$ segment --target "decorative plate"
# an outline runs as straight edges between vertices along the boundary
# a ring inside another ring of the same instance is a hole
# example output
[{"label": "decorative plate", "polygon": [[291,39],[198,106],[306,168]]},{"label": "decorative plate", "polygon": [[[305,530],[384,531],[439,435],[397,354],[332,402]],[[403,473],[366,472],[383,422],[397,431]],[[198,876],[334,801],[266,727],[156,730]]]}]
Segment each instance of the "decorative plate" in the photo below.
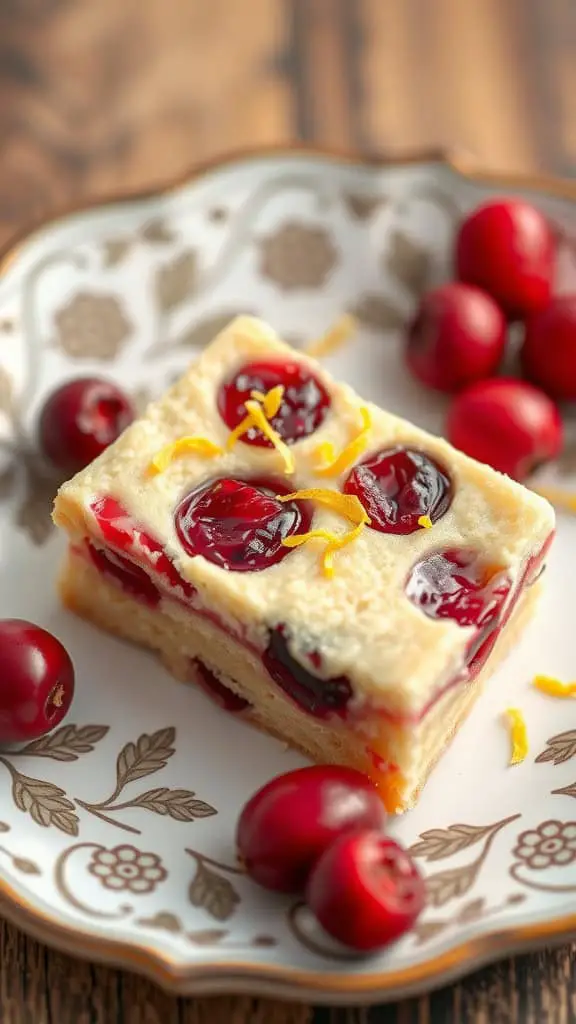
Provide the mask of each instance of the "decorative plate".
[{"label": "decorative plate", "polygon": [[[522,644],[498,673],[427,785],[418,808],[392,825],[427,873],[429,903],[415,931],[383,955],[359,960],[329,942],[298,903],[264,894],[243,875],[235,859],[234,828],[241,803],[266,779],[303,762],[280,744],[227,717],[198,692],[174,683],[154,658],[99,633],[60,609],[53,587],[63,544],[50,525],[49,512],[56,484],[33,455],[34,421],[46,393],[62,378],[94,372],[108,374],[130,388],[139,404],[161,390],[231,317],[246,310],[266,317],[296,347],[320,335],[347,310],[359,321],[358,337],[327,360],[328,367],[368,397],[434,430],[442,429],[444,403],[413,384],[398,357],[402,328],[422,288],[448,276],[454,227],[462,213],[490,194],[512,191],[533,197],[563,230],[559,288],[576,288],[576,259],[569,239],[576,230],[576,185],[483,179],[436,158],[379,166],[313,153],[277,152],[224,162],[161,194],[112,202],[43,226],[4,257],[0,287],[0,615],[31,618],[61,636],[75,660],[79,684],[70,720],[49,737],[0,758],[0,907],[3,914],[42,940],[76,954],[141,971],[176,993],[246,991],[335,1003],[383,1000],[432,987],[499,956],[576,935],[576,716],[570,721],[573,704],[542,695],[528,685],[536,670],[568,680],[576,676],[574,634],[576,519],[561,516],[541,612]],[[524,709],[531,753],[521,766],[508,768],[509,738],[500,713],[511,704]],[[570,483],[569,457],[548,475]]]}]

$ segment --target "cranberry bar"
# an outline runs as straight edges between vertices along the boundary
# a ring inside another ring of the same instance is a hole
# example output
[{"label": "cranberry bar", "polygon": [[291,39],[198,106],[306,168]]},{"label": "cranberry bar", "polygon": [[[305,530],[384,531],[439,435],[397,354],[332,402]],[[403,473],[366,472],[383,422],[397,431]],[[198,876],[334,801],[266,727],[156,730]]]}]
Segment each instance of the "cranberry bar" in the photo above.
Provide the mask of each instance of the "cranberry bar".
[{"label": "cranberry bar", "polygon": [[413,806],[429,772],[470,709],[483,684],[516,639],[536,601],[545,556],[553,535],[555,517],[549,503],[520,485],[454,450],[448,443],[360,399],[349,386],[334,381],[318,362],[282,343],[270,327],[257,320],[241,316],[222,332],[181,379],[90,466],[60,488],[53,519],[68,534],[69,548],[59,587],[66,606],[105,630],[155,650],[175,677],[201,685],[225,710],[249,720],[318,761],[358,767],[378,781],[387,806],[396,812]]}]

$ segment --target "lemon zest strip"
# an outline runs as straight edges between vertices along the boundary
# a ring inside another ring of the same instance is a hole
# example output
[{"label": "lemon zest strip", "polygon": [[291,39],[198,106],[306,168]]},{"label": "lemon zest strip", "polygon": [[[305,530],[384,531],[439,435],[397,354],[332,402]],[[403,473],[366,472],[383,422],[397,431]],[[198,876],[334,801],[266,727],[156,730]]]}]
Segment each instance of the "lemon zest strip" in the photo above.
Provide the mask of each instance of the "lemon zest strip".
[{"label": "lemon zest strip", "polygon": [[327,545],[321,556],[321,565],[323,573],[327,578],[332,578],[334,574],[334,554],[341,549],[356,539],[364,528],[365,524],[361,523],[346,534],[339,536],[329,531],[322,529],[316,529],[304,534],[283,538],[282,545],[291,548],[296,548],[314,539],[325,540]]},{"label": "lemon zest strip", "polygon": [[316,453],[322,463],[316,470],[318,476],[325,477],[336,477],[356,461],[359,456],[365,451],[368,445],[370,431],[372,427],[372,423],[370,413],[367,407],[363,407],[359,410],[362,423],[361,427],[354,438],[343,448],[337,457],[335,457],[334,448],[330,442],[325,442],[317,448]]},{"label": "lemon zest strip", "polygon": [[356,333],[357,329],[357,320],[351,314],[344,314],[324,335],[305,346],[303,350],[305,354],[316,358],[322,356],[330,354],[336,351]]},{"label": "lemon zest strip", "polygon": [[174,459],[186,454],[193,453],[208,458],[224,454],[223,449],[208,439],[203,437],[186,436],[164,446],[153,458],[149,464],[148,471],[151,477],[164,472]]},{"label": "lemon zest strip", "polygon": [[532,491],[547,500],[553,505],[562,510],[574,513],[576,513],[576,493],[565,490],[562,488],[551,486],[544,486],[540,487],[533,487]]},{"label": "lemon zest strip", "polygon": [[522,714],[520,710],[516,708],[507,708],[506,713],[509,719],[512,748],[509,765],[512,766],[522,763],[526,757],[529,749],[528,742],[526,725]]},{"label": "lemon zest strip", "polygon": [[418,518],[418,525],[425,529],[431,529],[433,525],[431,518],[427,515],[423,515]]},{"label": "lemon zest strip", "polygon": [[553,697],[566,698],[571,697],[576,695],[576,682],[572,682],[564,683],[555,678],[542,675],[536,675],[533,682],[535,688],[544,693]]},{"label": "lemon zest strip", "polygon": [[280,408],[283,398],[285,389],[283,385],[277,385],[264,394],[256,389],[251,392],[251,398],[262,404],[266,417],[269,419],[276,415]]},{"label": "lemon zest strip", "polygon": [[334,554],[355,540],[370,520],[358,497],[327,489],[311,488],[294,492],[290,494],[277,496],[279,501],[298,500],[313,500],[338,513],[355,524],[355,528],[343,535],[337,535],[325,529],[315,529],[306,533],[285,538],[281,541],[284,546],[291,548],[299,547],[311,540],[318,539],[326,541],[326,545],[321,558],[322,573],[328,578],[332,578],[334,574]]},{"label": "lemon zest strip", "polygon": [[264,395],[260,393],[262,401],[254,398],[247,400],[244,405],[248,413],[230,434],[225,448],[229,451],[240,437],[253,427],[257,428],[272,444],[284,461],[284,470],[287,476],[295,472],[295,463],[293,454],[277,432],[270,424],[267,417],[275,415],[280,406],[284,391],[283,386],[279,385],[272,389]]}]

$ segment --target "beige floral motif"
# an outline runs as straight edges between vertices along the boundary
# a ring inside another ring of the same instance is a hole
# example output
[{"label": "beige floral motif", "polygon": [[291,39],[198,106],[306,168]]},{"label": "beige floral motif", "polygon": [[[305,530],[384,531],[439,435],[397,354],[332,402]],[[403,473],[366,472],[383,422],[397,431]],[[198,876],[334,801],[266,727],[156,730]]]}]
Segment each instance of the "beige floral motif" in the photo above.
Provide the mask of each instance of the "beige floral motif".
[{"label": "beige floral motif", "polygon": [[281,289],[287,291],[307,288],[312,289],[321,287],[326,281],[338,262],[338,252],[329,234],[323,228],[296,221],[284,223],[276,232],[261,240],[261,256],[260,271],[263,277],[278,285]]},{"label": "beige floral motif", "polygon": [[516,858],[523,861],[531,868],[537,870],[542,870],[552,866],[564,866],[576,861],[576,822],[563,823],[558,821],[550,820],[539,825],[536,829],[526,831],[520,834],[513,853]]},{"label": "beige floral motif", "polygon": [[107,361],[116,357],[131,333],[132,326],[125,314],[118,298],[113,295],[79,292],[63,307],[55,314],[56,343],[69,355],[76,358],[89,357]]},{"label": "beige floral motif", "polygon": [[120,845],[108,850],[97,850],[93,853],[88,870],[98,879],[105,888],[116,891],[129,891],[136,894],[147,894],[153,892],[167,877],[167,872],[163,865],[160,857],[154,853],[142,852],[130,845]]}]

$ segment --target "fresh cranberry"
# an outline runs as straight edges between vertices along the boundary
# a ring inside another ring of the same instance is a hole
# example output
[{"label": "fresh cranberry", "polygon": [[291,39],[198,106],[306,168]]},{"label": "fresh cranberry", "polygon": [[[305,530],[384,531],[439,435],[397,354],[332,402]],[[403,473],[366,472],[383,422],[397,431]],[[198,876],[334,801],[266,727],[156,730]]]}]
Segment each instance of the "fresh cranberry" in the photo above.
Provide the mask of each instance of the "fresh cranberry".
[{"label": "fresh cranberry", "polygon": [[434,524],[448,511],[452,498],[451,483],[447,471],[424,453],[413,449],[399,447],[377,452],[353,468],[344,485],[344,492],[358,497],[371,520],[371,527],[380,532],[398,534],[409,534],[422,528],[419,519],[427,515]]},{"label": "fresh cranberry", "polygon": [[133,419],[134,410],[127,396],[113,382],[95,378],[80,378],[65,384],[51,394],[42,409],[39,424],[39,439],[42,450],[55,467],[66,473],[75,473],[90,463],[116,440]]},{"label": "fresh cranberry", "polygon": [[74,695],[74,669],[69,654],[59,640],[42,628],[24,620],[16,619],[0,619],[0,743],[24,742],[39,738],[59,725],[68,712]]},{"label": "fresh cranberry", "polygon": [[492,375],[499,365],[506,344],[506,321],[499,307],[489,295],[477,288],[466,284],[454,282],[435,289],[424,296],[414,319],[408,329],[406,353],[407,365],[417,379],[429,387],[446,392],[457,391],[476,380]]},{"label": "fresh cranberry", "polygon": [[468,648],[467,657],[468,667],[476,671],[486,660],[497,638],[503,608],[511,591],[511,581],[505,573],[486,566],[474,551],[446,549],[427,556],[413,567],[406,583],[405,589],[408,599],[426,615],[434,619],[449,619],[464,627],[475,627],[476,632]]},{"label": "fresh cranberry", "polygon": [[237,827],[237,847],[248,873],[256,882],[268,889],[283,892],[297,892],[303,889],[311,869],[325,849],[337,838],[352,829],[365,828],[383,828],[386,818],[386,813],[376,788],[366,776],[351,768],[332,766],[312,766],[288,772],[274,779],[258,791],[243,808]]},{"label": "fresh cranberry", "polygon": [[524,374],[531,382],[539,386],[549,395],[558,400],[565,401],[572,401],[576,399],[576,295],[564,295],[554,298],[548,306],[528,319],[525,326],[525,337],[520,356]]},{"label": "fresh cranberry", "polygon": [[526,382],[505,378],[495,378],[475,383],[456,397],[448,414],[447,435],[453,445],[468,455],[520,481],[526,478],[541,464],[556,457],[562,448],[563,431],[561,418],[555,404],[542,392]]},{"label": "fresh cranberry", "polygon": [[[293,443],[312,434],[323,422],[330,408],[330,397],[325,388],[308,367],[295,360],[254,362],[244,365],[232,378],[222,385],[218,397],[218,406],[221,417],[232,431],[246,416],[245,401],[251,398],[251,391],[256,390],[263,394],[281,384],[284,388],[283,400],[277,413],[270,421],[272,426],[286,443]],[[271,443],[257,428],[252,428],[241,437],[243,442],[270,448]]]},{"label": "fresh cranberry", "polygon": [[[272,630],[268,646],[262,656],[264,666],[271,677],[280,687],[301,709],[314,716],[323,719],[336,714],[343,716],[352,695],[352,687],[347,677],[343,676],[326,679],[321,678],[309,671],[291,655],[289,647],[289,635],[285,626],[281,625]],[[318,670],[321,666],[321,658],[317,651],[309,651],[306,655],[312,667]]]},{"label": "fresh cranberry", "polygon": [[187,495],[179,504],[175,513],[175,524],[178,537],[186,553],[191,556],[200,555],[220,567],[239,572],[259,571],[279,562],[290,553],[290,549],[282,544],[283,539],[294,534],[308,532],[311,520],[311,512],[308,504],[298,501],[280,502],[275,495],[290,493],[290,488],[283,482],[266,479],[245,481],[233,478],[222,478],[204,484]]},{"label": "fresh cranberry", "polygon": [[89,542],[85,542],[92,563],[104,577],[110,578],[121,585],[122,589],[132,596],[153,607],[157,606],[162,598],[160,592],[145,570],[117,552],[97,548]]},{"label": "fresh cranberry", "polygon": [[202,689],[219,707],[231,713],[239,713],[249,708],[251,704],[227,687],[202,660],[197,658],[193,660],[194,678]]},{"label": "fresh cranberry", "polygon": [[456,242],[455,257],[457,276],[460,280],[483,289],[496,300],[510,319],[522,318],[544,307],[550,299],[555,267],[555,238],[549,222],[534,206],[521,200],[503,199],[486,202],[465,219],[461,225]]},{"label": "fresh cranberry", "polygon": [[367,953],[383,947],[399,938],[413,926],[425,904],[425,885],[417,867],[408,853],[393,840],[376,831],[358,830],[341,836],[325,850],[313,868],[306,889],[306,901],[325,931],[338,941],[356,950]]}]

